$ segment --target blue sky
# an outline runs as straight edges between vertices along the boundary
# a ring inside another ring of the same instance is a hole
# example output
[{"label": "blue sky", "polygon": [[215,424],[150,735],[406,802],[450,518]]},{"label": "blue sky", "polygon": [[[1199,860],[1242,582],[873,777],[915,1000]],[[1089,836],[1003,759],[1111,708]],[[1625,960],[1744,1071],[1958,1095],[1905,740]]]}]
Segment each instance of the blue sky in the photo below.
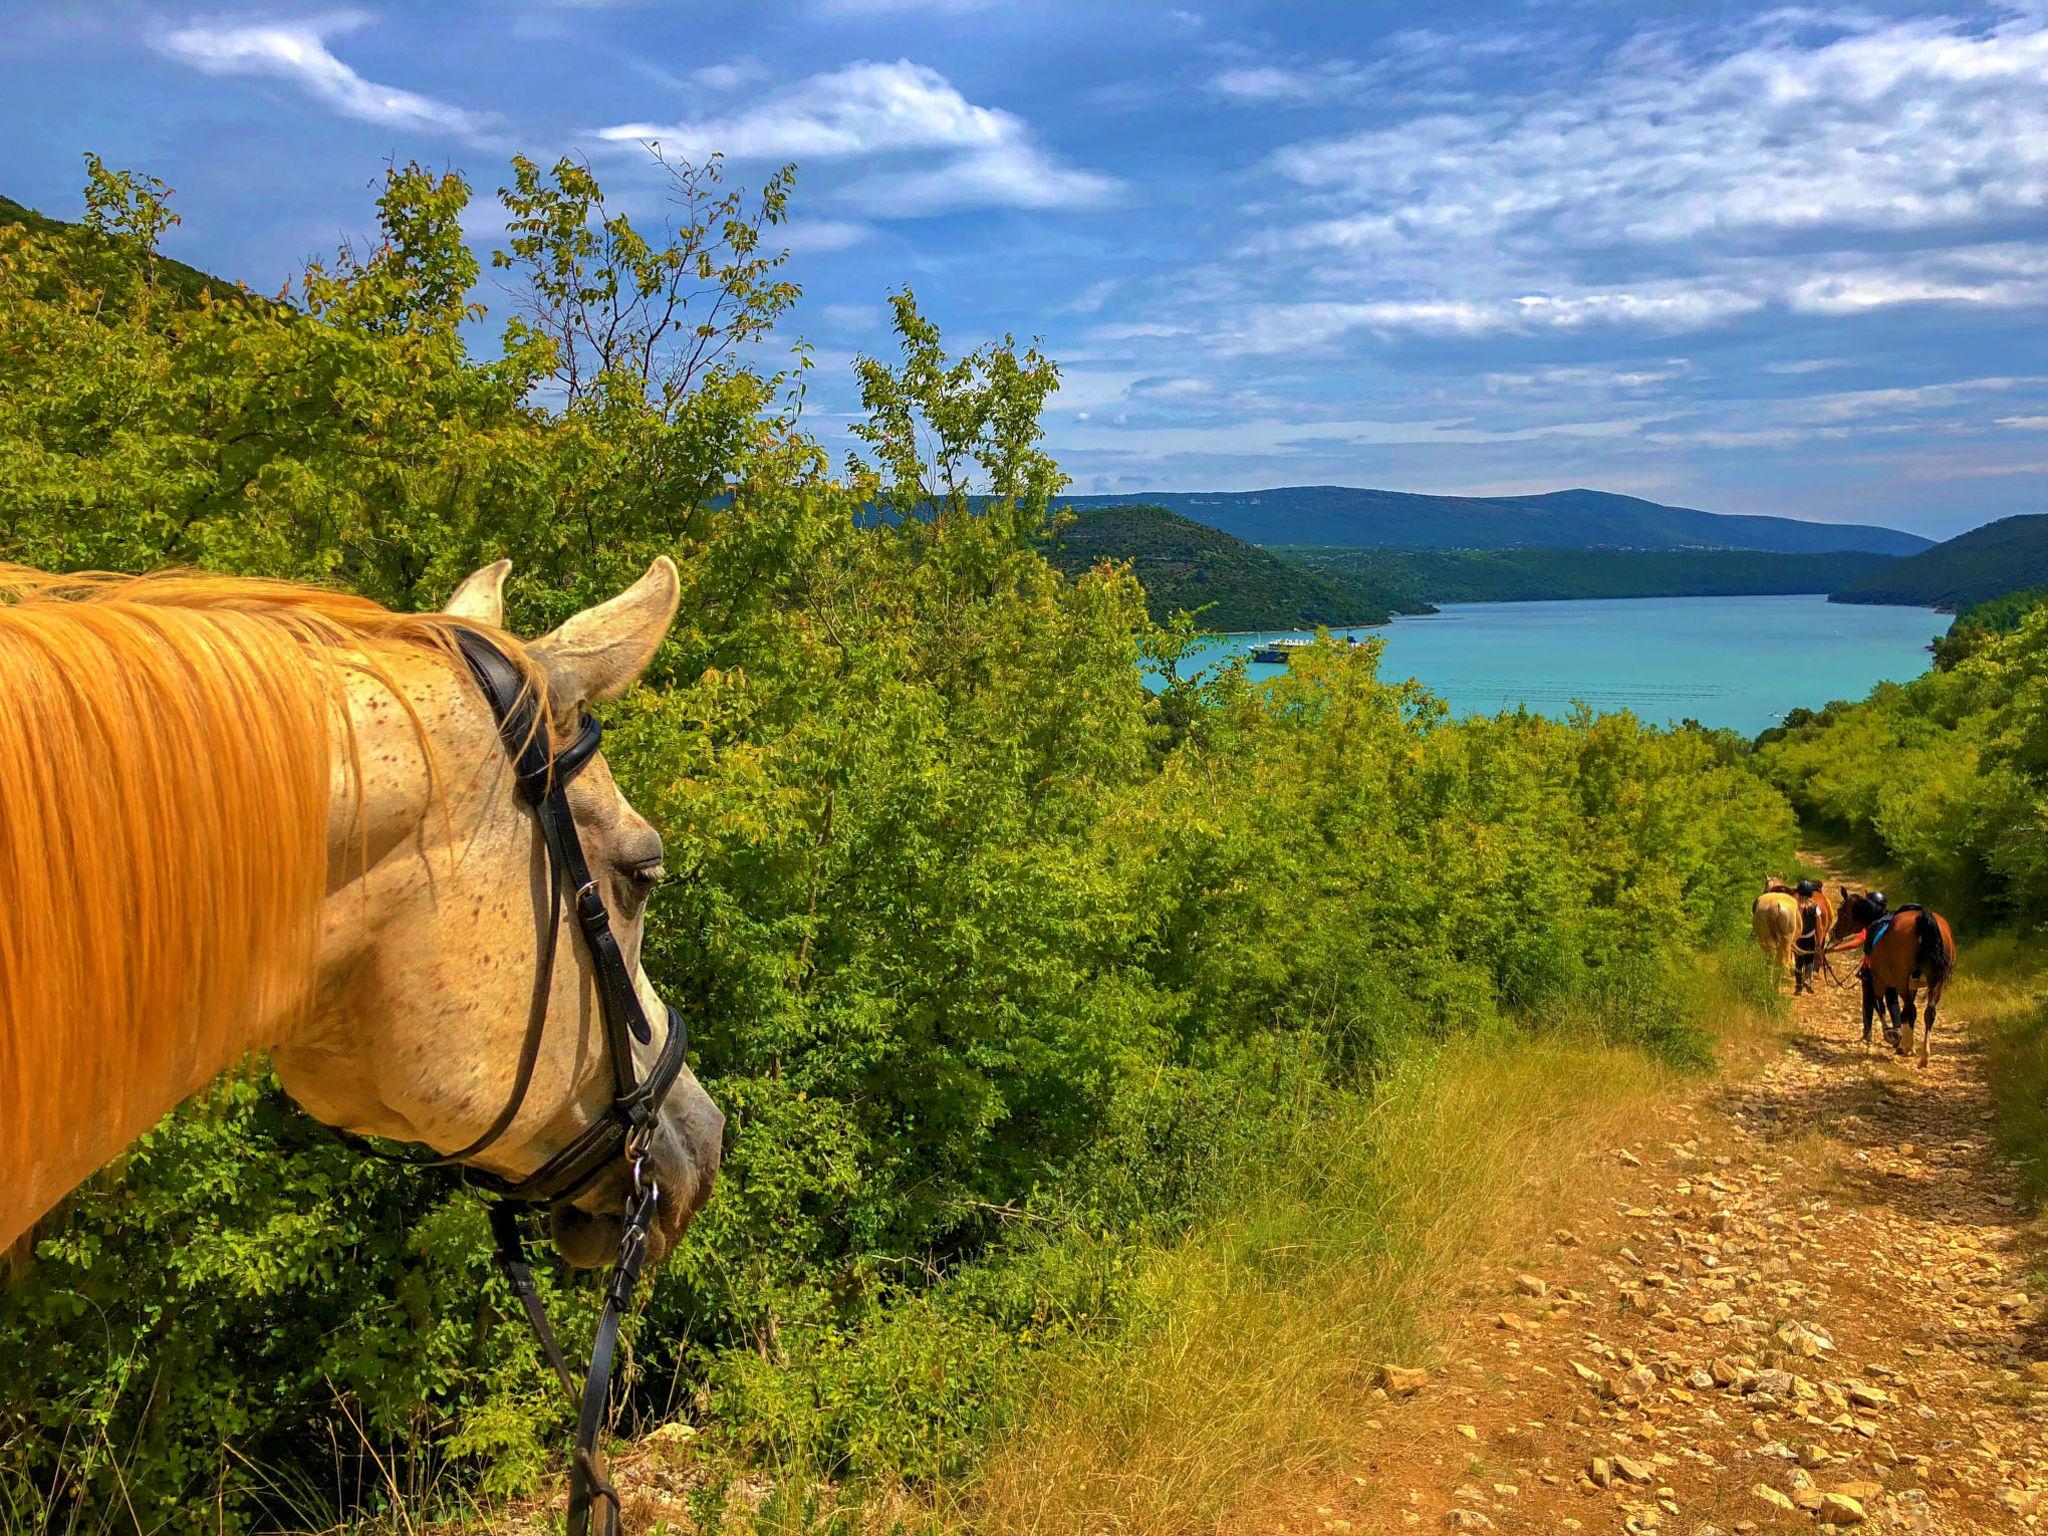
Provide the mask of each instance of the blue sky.
[{"label": "blue sky", "polygon": [[[0,34],[0,191],[61,216],[76,213],[82,151],[165,178],[178,192],[173,254],[268,291],[370,223],[374,182],[391,156],[460,168],[488,195],[512,153],[585,155],[629,210],[659,215],[660,191],[640,140],[688,157],[722,149],[742,182],[788,159],[800,165],[791,270],[807,294],[792,326],[817,348],[819,430],[847,408],[846,360],[887,346],[885,294],[907,282],[959,347],[1005,331],[1041,338],[1065,371],[1048,434],[1077,491],[1198,490],[1325,482],[1481,494],[1588,485],[1708,508],[1890,523],[1939,536],[2048,502],[2048,6],[1819,8],[1694,4],[1156,4],[1109,0],[492,1],[218,9],[103,3],[9,7]],[[486,248],[497,233],[487,195],[471,233]]]}]

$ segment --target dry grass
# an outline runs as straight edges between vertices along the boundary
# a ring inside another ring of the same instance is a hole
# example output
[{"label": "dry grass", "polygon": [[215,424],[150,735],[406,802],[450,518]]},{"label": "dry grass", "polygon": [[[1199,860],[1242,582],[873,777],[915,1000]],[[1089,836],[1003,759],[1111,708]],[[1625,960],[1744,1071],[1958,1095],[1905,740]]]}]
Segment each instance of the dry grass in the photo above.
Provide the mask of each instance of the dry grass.
[{"label": "dry grass", "polygon": [[1974,941],[1960,954],[1956,978],[1943,1004],[1943,1022],[1958,1020],[1984,1043],[1986,1072],[1997,1112],[1997,1131],[2003,1150],[2018,1166],[2028,1194],[2037,1208],[2048,1207],[2048,968],[2044,968],[2039,946],[2005,934]]},{"label": "dry grass", "polygon": [[998,1533],[1142,1532],[1152,1536],[1211,1530],[1277,1484],[1336,1458],[1355,1443],[1378,1362],[1427,1359],[1430,1317],[1475,1276],[1491,1278],[1542,1231],[1592,1149],[1628,1136],[1673,1077],[1640,1052],[1554,1037],[1454,1044],[1411,1062],[1355,1113],[1319,1115],[1241,1212],[1155,1259],[1146,1280],[1155,1303],[1133,1336],[1058,1370],[1043,1385],[1017,1431],[972,1485],[949,1490],[930,1514],[938,1527]]}]

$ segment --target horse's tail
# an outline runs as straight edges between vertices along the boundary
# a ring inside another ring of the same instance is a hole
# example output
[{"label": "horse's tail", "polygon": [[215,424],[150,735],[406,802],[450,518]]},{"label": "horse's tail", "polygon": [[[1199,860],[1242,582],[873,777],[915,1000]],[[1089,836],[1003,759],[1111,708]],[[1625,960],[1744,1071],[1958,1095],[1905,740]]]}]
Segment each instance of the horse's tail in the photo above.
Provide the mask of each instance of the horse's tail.
[{"label": "horse's tail", "polygon": [[1951,957],[1948,944],[1944,941],[1940,919],[1931,909],[1923,909],[1917,916],[1916,924],[1917,954],[1915,968],[1924,976],[1930,986],[1937,987],[1945,983],[1951,968]]}]

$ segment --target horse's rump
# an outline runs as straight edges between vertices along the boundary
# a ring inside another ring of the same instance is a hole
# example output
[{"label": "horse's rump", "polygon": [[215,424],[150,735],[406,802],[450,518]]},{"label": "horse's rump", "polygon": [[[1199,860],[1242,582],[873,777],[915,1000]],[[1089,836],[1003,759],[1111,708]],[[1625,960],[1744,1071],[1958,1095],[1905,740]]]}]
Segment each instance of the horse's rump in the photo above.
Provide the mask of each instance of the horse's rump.
[{"label": "horse's rump", "polygon": [[1795,899],[1785,892],[1768,891],[1756,899],[1752,911],[1752,930],[1759,944],[1781,965],[1791,965],[1799,924],[1799,915]]}]

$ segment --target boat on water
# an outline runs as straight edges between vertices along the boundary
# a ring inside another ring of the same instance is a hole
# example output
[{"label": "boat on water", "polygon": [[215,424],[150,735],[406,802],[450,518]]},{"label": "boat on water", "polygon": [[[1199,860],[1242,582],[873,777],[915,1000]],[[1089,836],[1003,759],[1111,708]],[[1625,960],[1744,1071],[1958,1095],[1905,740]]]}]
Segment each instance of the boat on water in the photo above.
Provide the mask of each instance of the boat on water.
[{"label": "boat on water", "polygon": [[[1314,642],[1306,639],[1288,638],[1255,645],[1251,652],[1251,658],[1255,663],[1288,665],[1293,655],[1309,648]],[[1357,636],[1347,634],[1343,638],[1343,644],[1357,645]]]},{"label": "boat on water", "polygon": [[1284,639],[1258,645],[1252,650],[1252,660],[1258,663],[1287,665],[1293,654],[1309,647],[1313,642],[1300,639]]}]

